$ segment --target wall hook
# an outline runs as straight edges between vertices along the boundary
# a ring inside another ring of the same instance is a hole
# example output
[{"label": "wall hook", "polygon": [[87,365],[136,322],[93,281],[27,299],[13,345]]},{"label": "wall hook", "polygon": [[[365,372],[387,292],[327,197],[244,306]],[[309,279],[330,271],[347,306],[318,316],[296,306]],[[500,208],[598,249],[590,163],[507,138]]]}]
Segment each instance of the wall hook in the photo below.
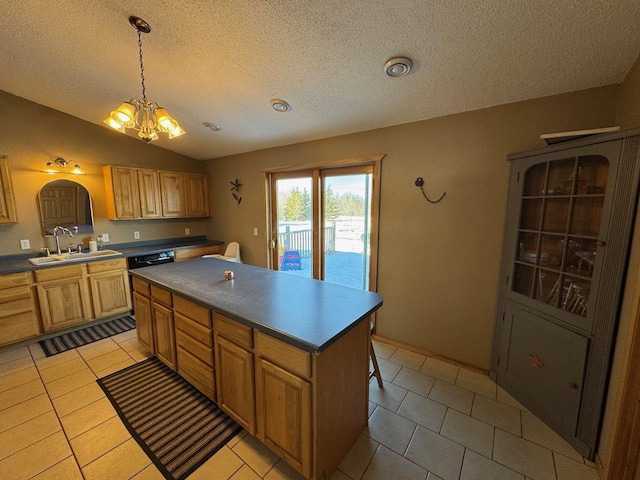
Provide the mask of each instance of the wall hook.
[{"label": "wall hook", "polygon": [[443,193],[438,200],[431,200],[427,195],[424,190],[424,183],[425,183],[422,177],[418,177],[415,181],[415,185],[421,190],[423,196],[428,202],[432,204],[436,204],[442,201],[446,195],[446,192]]}]

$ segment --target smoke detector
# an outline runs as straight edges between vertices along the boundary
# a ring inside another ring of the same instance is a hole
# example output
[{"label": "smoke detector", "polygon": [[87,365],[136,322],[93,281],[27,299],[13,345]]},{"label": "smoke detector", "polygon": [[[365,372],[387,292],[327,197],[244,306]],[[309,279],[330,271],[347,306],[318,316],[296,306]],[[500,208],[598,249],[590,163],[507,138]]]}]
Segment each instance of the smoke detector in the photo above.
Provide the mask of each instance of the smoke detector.
[{"label": "smoke detector", "polygon": [[273,109],[278,112],[287,112],[291,111],[291,106],[286,101],[279,99],[273,99],[270,103]]},{"label": "smoke detector", "polygon": [[405,57],[396,57],[398,58],[393,58],[387,61],[384,66],[384,70],[387,75],[391,77],[398,77],[406,75],[411,71],[413,65],[411,60]]},{"label": "smoke detector", "polygon": [[207,128],[214,132],[218,132],[222,130],[222,128],[221,126],[211,122],[203,122],[202,125]]}]

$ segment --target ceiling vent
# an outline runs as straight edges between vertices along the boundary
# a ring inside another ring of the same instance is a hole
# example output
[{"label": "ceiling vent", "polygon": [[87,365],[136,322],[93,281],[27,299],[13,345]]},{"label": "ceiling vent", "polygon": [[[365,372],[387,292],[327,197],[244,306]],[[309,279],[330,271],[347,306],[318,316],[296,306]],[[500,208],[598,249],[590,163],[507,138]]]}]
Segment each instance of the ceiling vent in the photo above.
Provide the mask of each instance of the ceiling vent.
[{"label": "ceiling vent", "polygon": [[384,70],[387,75],[391,77],[398,77],[406,75],[411,71],[413,65],[411,60],[407,58],[403,57],[396,57],[398,58],[393,58],[387,61],[384,66]]}]

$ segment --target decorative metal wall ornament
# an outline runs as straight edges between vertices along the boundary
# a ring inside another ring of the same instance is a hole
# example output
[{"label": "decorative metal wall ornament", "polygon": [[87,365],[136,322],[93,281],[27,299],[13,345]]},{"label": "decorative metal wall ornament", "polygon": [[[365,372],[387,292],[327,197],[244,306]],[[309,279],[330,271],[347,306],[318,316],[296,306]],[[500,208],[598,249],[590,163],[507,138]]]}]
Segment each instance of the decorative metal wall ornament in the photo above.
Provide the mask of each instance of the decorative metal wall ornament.
[{"label": "decorative metal wall ornament", "polygon": [[235,182],[231,181],[229,182],[232,186],[230,190],[231,190],[233,198],[237,201],[238,206],[239,206],[242,200],[242,198],[239,194],[240,186],[241,188],[242,184],[240,184],[238,179],[236,177]]},{"label": "decorative metal wall ornament", "polygon": [[436,204],[442,201],[446,195],[446,192],[443,193],[438,200],[434,200],[436,201],[430,199],[425,192],[423,187],[425,182],[424,181],[422,177],[418,177],[415,181],[415,185],[421,190],[423,196],[428,202],[432,204]]}]

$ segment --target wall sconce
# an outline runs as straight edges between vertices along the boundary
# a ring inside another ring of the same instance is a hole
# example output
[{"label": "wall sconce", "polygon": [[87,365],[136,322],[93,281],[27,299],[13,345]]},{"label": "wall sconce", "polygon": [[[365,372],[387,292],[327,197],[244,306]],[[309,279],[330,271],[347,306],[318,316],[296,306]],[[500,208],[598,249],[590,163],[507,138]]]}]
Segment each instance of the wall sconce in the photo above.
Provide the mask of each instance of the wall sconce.
[{"label": "wall sconce", "polygon": [[79,164],[75,161],[68,161],[60,157],[51,157],[47,162],[45,167],[41,171],[45,173],[53,174],[60,173],[66,173],[61,170],[69,166],[73,165],[73,169],[69,173],[76,175],[85,175],[85,172],[80,168]]},{"label": "wall sconce", "polygon": [[436,201],[430,199],[425,192],[423,187],[425,182],[424,181],[422,177],[418,177],[414,182],[417,187],[421,190],[423,196],[428,202],[432,204],[436,204],[442,201],[446,195],[446,192],[443,193],[438,200],[434,200]]}]

